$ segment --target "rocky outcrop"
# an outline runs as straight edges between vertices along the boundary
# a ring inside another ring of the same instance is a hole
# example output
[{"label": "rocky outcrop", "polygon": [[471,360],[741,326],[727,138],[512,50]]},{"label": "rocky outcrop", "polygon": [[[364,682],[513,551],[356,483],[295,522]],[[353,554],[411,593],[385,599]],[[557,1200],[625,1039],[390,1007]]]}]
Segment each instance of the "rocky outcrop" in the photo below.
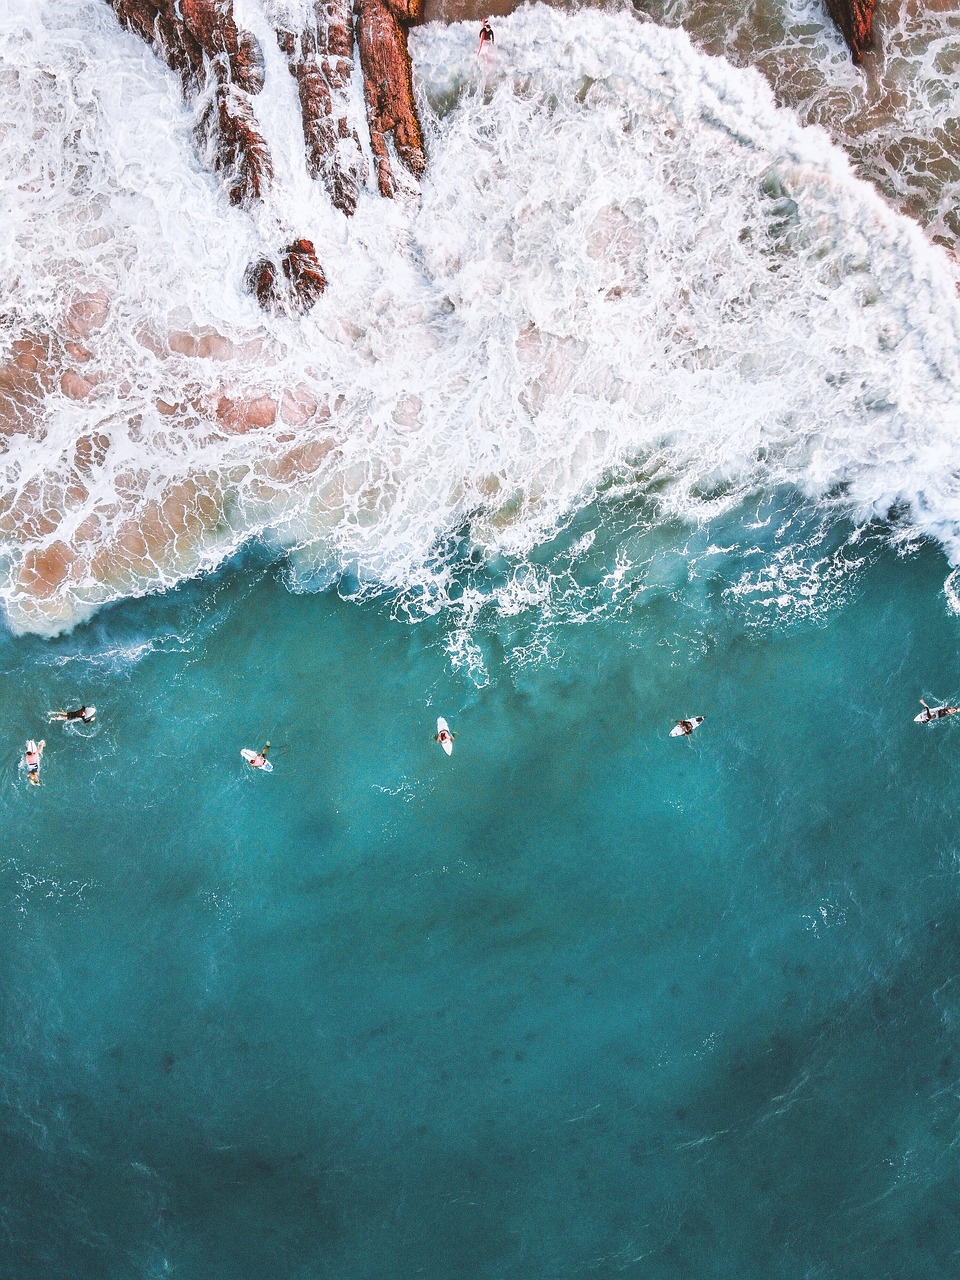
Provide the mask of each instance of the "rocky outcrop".
[{"label": "rocky outcrop", "polygon": [[863,54],[874,47],[873,20],[877,0],[827,0],[827,8],[844,37],[851,51],[854,63],[859,64],[862,60]]},{"label": "rocky outcrop", "polygon": [[186,98],[198,103],[197,139],[211,166],[221,174],[232,204],[259,198],[273,173],[268,148],[258,128],[249,99],[263,88],[263,56],[253,35],[239,32],[233,15],[232,0],[108,0],[121,22],[151,44],[180,77]]},{"label": "rocky outcrop", "polygon": [[[357,133],[348,120],[348,91],[353,68],[354,29],[352,0],[315,0],[312,20],[300,31],[278,31],[279,43],[297,80],[309,171],[324,182],[336,206],[349,216],[354,212],[359,189],[366,180],[367,170]],[[422,17],[422,0],[357,0],[357,41],[363,80],[371,147],[376,163],[379,190],[384,197],[393,197],[396,187],[388,146],[389,134],[397,157],[416,178],[422,175],[426,162],[421,130],[414,103],[411,68],[407,44],[407,28]]]},{"label": "rocky outcrop", "polygon": [[246,287],[255,294],[261,306],[266,310],[304,313],[313,306],[325,289],[326,282],[312,242],[305,239],[299,239],[290,244],[283,253],[279,262],[267,257],[261,258],[247,270]]},{"label": "rocky outcrop", "polygon": [[349,85],[353,69],[353,21],[351,0],[317,0],[313,18],[301,31],[278,30],[278,41],[287,58],[289,69],[297,81],[308,169],[311,175],[324,183],[336,207],[349,217],[355,210],[360,187],[366,182],[368,171],[356,129],[349,123],[348,108]]},{"label": "rocky outcrop", "polygon": [[[273,173],[268,149],[249,101],[264,85],[264,62],[255,38],[237,28],[231,0],[107,0],[123,24],[149,42],[180,75],[186,96],[199,102],[198,138],[209,163],[221,174],[232,202],[240,203],[259,198]],[[278,41],[297,82],[309,173],[323,182],[336,206],[350,216],[368,173],[358,135],[349,118],[349,87],[353,70],[354,20],[352,0],[314,0],[311,15],[301,30],[278,30]],[[423,0],[357,0],[357,37],[371,143],[381,195],[393,196],[396,189],[388,138],[398,159],[416,179],[423,175],[426,161],[422,133],[415,107],[407,35],[408,27],[421,19]]]},{"label": "rocky outcrop", "polygon": [[396,187],[387,144],[387,135],[391,133],[395,154],[412,175],[419,179],[425,170],[426,160],[422,134],[414,103],[411,67],[407,44],[407,28],[421,18],[423,0],[358,0],[358,43],[372,150],[376,161],[380,195],[393,197]]},{"label": "rocky outcrop", "polygon": [[247,203],[260,197],[272,173],[272,166],[267,145],[258,129],[251,109],[242,96],[229,85],[217,85],[197,125],[198,140],[208,163],[220,174],[232,204]]},{"label": "rocky outcrop", "polygon": [[[180,76],[186,98],[197,106],[197,141],[210,166],[221,175],[232,203],[250,203],[262,196],[272,176],[271,158],[250,101],[264,86],[264,58],[254,36],[237,28],[231,0],[107,0],[123,24],[146,40]],[[354,0],[314,0],[302,29],[277,31],[278,43],[297,82],[308,172],[324,184],[335,206],[348,216],[354,212],[369,171],[357,131],[350,119],[350,88],[354,67]],[[390,149],[416,179],[423,174],[426,161],[422,134],[415,107],[406,30],[422,16],[422,0],[356,0],[358,45],[370,137],[381,195],[391,198],[398,187]],[[296,239],[278,257],[264,256],[248,269],[247,285],[266,309],[294,312],[310,310],[327,285],[311,241]]]}]

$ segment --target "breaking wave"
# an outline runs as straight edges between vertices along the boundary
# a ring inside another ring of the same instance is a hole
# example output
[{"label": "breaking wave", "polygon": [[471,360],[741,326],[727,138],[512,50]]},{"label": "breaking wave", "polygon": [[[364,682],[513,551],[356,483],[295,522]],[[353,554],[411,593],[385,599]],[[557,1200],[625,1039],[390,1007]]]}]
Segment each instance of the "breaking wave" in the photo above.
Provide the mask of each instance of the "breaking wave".
[{"label": "breaking wave", "polygon": [[[278,186],[255,215],[231,208],[192,150],[191,121],[173,76],[95,0],[69,6],[14,0],[0,49],[0,182],[7,233],[0,251],[7,288],[0,332],[0,596],[13,629],[54,633],[120,596],[145,593],[214,567],[254,537],[286,555],[292,586],[309,589],[346,576],[358,591],[391,590],[413,610],[433,609],[462,594],[461,561],[523,563],[589,503],[616,502],[696,525],[759,495],[790,488],[815,509],[861,522],[898,512],[914,535],[934,536],[960,562],[960,308],[951,258],[853,172],[842,150],[777,105],[763,76],[695,50],[686,34],[617,14],[526,8],[497,24],[497,54],[478,66],[472,25],[416,30],[410,41],[431,163],[421,187],[390,203],[367,191],[348,222],[304,171],[294,84],[266,39],[267,87],[255,106],[277,162]],[[304,319],[264,317],[242,285],[247,264],[294,229],[315,241],[330,287]],[[256,0],[236,7],[252,28],[266,21]]]}]

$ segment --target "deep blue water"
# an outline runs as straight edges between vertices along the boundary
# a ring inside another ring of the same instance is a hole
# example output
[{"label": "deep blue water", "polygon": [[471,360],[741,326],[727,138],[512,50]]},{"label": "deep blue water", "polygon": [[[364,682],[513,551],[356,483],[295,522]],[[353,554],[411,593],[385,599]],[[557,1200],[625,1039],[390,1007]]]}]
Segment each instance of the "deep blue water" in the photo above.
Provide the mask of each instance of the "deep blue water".
[{"label": "deep blue water", "polygon": [[[481,629],[487,684],[450,662],[451,616],[411,624],[391,618],[392,602],[288,593],[276,570],[255,560],[162,597],[122,604],[58,641],[6,637],[0,648],[2,830],[0,1275],[13,1279],[175,1277],[179,1280],[482,1280],[494,1277],[940,1278],[957,1270],[960,965],[957,840],[960,724],[914,725],[918,697],[958,697],[957,622],[945,606],[943,556],[928,546],[903,559],[876,547],[820,608],[759,626],[763,612],[723,591],[737,565],[682,578],[691,546],[662,528],[649,594],[582,622],[529,609]],[[45,727],[45,710],[77,700],[97,703],[96,733]],[[16,766],[25,737],[47,738],[41,789],[27,787]],[[271,739],[272,776],[245,770],[238,750]],[[451,760],[431,740],[437,713],[459,733]],[[707,716],[689,742],[665,736],[679,715]]]}]

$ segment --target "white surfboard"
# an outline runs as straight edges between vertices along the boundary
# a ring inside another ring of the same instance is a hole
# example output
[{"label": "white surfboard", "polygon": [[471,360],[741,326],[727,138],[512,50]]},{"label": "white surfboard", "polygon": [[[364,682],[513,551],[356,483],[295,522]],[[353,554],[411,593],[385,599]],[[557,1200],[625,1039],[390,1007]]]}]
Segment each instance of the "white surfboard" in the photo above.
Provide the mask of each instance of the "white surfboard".
[{"label": "white surfboard", "polygon": [[[440,735],[443,731],[450,732],[448,723],[444,717],[438,717],[437,722],[437,734]],[[453,742],[448,738],[440,742],[444,751],[448,756],[452,756]]]},{"label": "white surfboard", "polygon": [[684,723],[690,723],[693,727],[690,732],[691,732],[703,723],[704,716],[689,717],[687,721],[678,723],[670,732],[669,736],[673,737],[686,736],[690,736],[684,732]]},{"label": "white surfboard", "polygon": [[[259,753],[250,749],[244,748],[240,753],[244,760],[249,764],[254,760]],[[261,768],[264,772],[268,773],[273,771],[273,765],[269,760],[265,760],[263,764],[255,767]]]},{"label": "white surfboard", "polygon": [[921,723],[929,723],[956,713],[953,708],[946,706],[926,708],[914,718],[914,722]]}]

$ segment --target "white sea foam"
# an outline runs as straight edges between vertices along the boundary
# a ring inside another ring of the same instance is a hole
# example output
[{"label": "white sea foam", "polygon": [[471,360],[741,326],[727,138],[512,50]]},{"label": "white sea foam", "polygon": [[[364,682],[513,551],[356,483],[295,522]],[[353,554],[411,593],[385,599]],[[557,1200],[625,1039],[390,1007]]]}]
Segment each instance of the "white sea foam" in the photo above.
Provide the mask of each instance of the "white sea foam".
[{"label": "white sea foam", "polygon": [[702,49],[727,56],[736,65],[759,67],[773,86],[778,103],[794,108],[805,123],[821,123],[849,154],[858,173],[872,181],[896,206],[920,220],[930,235],[957,252],[960,247],[960,158],[956,142],[960,125],[960,23],[956,4],[906,2],[879,8],[876,20],[876,48],[861,68],[855,66],[823,0],[788,0],[781,6],[771,6],[763,0],[747,0],[736,9],[708,0],[644,0],[644,8],[659,21],[685,26]]},{"label": "white sea foam", "polygon": [[[176,78],[96,0],[70,5],[11,0],[0,49],[0,192],[7,235],[0,251],[7,290],[0,350],[0,409],[13,424],[0,460],[0,596],[15,629],[57,631],[118,595],[142,593],[214,566],[254,535],[287,552],[293,585],[308,587],[347,573],[364,589],[396,589],[403,609],[431,610],[463,596],[456,572],[465,548],[481,561],[505,555],[513,568],[493,601],[502,612],[543,603],[569,568],[527,566],[527,556],[614,478],[617,504],[655,499],[660,518],[702,521],[751,493],[785,486],[859,521],[899,508],[960,561],[958,451],[960,315],[950,259],[860,180],[828,137],[777,108],[762,76],[696,52],[685,35],[621,15],[528,8],[497,24],[497,53],[479,70],[472,26],[421,28],[410,40],[431,159],[423,184],[390,203],[367,190],[352,221],[337,213],[303,166],[293,82],[275,48],[259,0],[244,0],[237,13],[265,40],[267,86],[255,105],[276,161],[277,179],[259,211],[233,210],[196,155]],[[297,235],[314,239],[331,287],[304,320],[264,317],[241,285],[248,262]]]}]

